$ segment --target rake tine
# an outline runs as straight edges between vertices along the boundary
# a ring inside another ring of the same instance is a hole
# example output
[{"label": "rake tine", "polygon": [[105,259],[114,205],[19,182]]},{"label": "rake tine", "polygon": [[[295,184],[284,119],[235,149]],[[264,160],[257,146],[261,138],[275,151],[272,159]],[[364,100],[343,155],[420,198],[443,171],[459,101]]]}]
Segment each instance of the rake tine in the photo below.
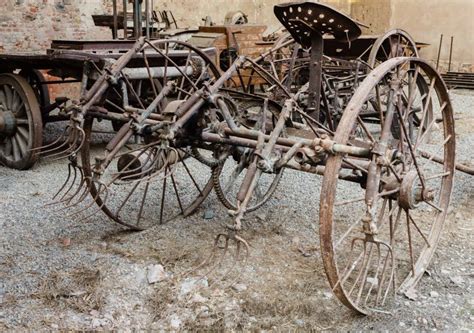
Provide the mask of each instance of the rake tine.
[{"label": "rake tine", "polygon": [[[160,150],[156,153],[155,154],[152,166],[153,165],[154,166],[156,162],[161,161],[162,166],[161,168],[154,171],[151,167],[150,170],[150,174],[147,178],[147,182],[150,182],[159,176],[163,174],[165,175],[163,176],[165,177],[157,179],[159,180],[164,179],[162,178],[167,177],[172,174],[173,174],[176,168],[176,163],[173,164],[175,165],[171,165],[167,162],[169,162],[166,157],[166,153],[163,152],[163,150]],[[176,154],[178,154],[177,150],[173,148],[169,148],[168,151],[172,151]]]},{"label": "rake tine", "polygon": [[[185,275],[189,275],[191,273],[195,272],[200,269],[209,264],[214,258],[218,248],[219,248],[218,244],[220,239],[223,238],[226,240],[226,244],[224,248],[225,249],[227,248],[228,244],[228,235],[224,234],[218,234],[215,238],[213,247],[209,256],[199,264],[186,273],[185,274]],[[202,278],[203,277],[209,274],[213,269],[212,269],[207,272],[207,273],[202,275]]]},{"label": "rake tine", "polygon": [[[56,147],[49,150],[43,151],[41,151],[41,155],[49,158],[62,154],[64,150],[63,151],[63,147],[69,146],[67,141],[63,141],[60,145]],[[54,151],[54,154],[50,154],[53,153]]]},{"label": "rake tine", "polygon": [[[84,174],[83,176],[82,168],[78,167],[75,167],[74,170],[79,170],[80,178],[81,179],[79,183],[79,187],[81,187],[84,179]],[[65,193],[61,198],[60,200],[62,201],[72,189],[73,187],[73,185],[72,184],[71,187]],[[77,175],[77,171],[75,171],[75,175],[74,177],[73,184],[76,182]],[[74,197],[76,193],[75,193],[70,197]],[[68,200],[67,198],[66,201]]]},{"label": "rake tine", "polygon": [[50,160],[54,161],[61,160],[70,156],[73,156],[77,154],[82,147],[84,142],[85,135],[83,130],[80,128],[75,128],[74,133],[74,135],[72,139],[65,142],[68,147],[67,149],[47,156]]},{"label": "rake tine", "polygon": [[[69,180],[71,176],[71,169],[73,168],[70,162],[68,165],[68,174],[66,180],[60,188],[53,197],[52,200],[56,199],[56,198],[63,190],[66,186],[69,181]],[[76,171],[74,168],[74,177],[73,184],[76,176]]]},{"label": "rake tine", "polygon": [[[91,218],[101,211],[103,207],[104,207],[108,197],[109,192],[105,185],[106,184],[103,184],[104,188],[104,198],[101,199],[102,203],[103,204],[99,205],[98,206],[92,213],[85,217],[79,220],[78,222],[82,222],[87,220]],[[98,192],[94,199],[93,198],[93,203],[97,203],[98,196],[103,192],[99,191]]]},{"label": "rake tine", "polygon": [[[380,279],[379,288],[377,292],[377,296],[375,302],[376,305],[379,304],[380,298],[382,294],[382,288],[385,278],[385,274],[389,257],[390,253],[390,250],[388,250],[384,262],[384,267],[383,267]],[[389,281],[388,288],[390,288],[391,281]]]},{"label": "rake tine", "polygon": [[70,205],[69,204],[79,193],[84,186],[85,180],[86,182],[84,175],[81,168],[80,170],[81,180],[79,183],[75,192],[67,197],[65,197],[60,201],[66,203],[66,205]]},{"label": "rake tine", "polygon": [[[210,257],[207,259],[212,259],[217,252],[219,248],[218,243],[220,238],[222,237],[225,239],[225,243],[222,254],[218,259],[205,274],[201,275],[204,277],[204,276],[208,276],[213,272],[215,271],[218,266],[220,266],[227,254],[229,249],[229,241],[230,237],[228,235],[224,234],[219,234],[216,238],[215,245]],[[203,264],[205,265],[211,261],[206,262],[206,260]]]},{"label": "rake tine", "polygon": [[[76,196],[72,196],[65,202],[67,202],[67,206],[62,209],[63,210],[72,208],[78,205],[83,201],[84,201],[90,191],[91,187],[87,184],[87,186],[82,186],[81,188],[83,187],[81,194],[76,202],[72,203],[71,203],[75,197]],[[83,180],[82,184],[88,183],[87,181],[87,178],[84,178],[84,182]],[[77,191],[79,193],[80,191],[81,190]]]},{"label": "rake tine", "polygon": [[[68,215],[68,217],[76,216],[92,207],[95,203],[96,205],[96,201],[100,194],[102,193],[100,189],[103,187],[105,188],[105,184],[101,183],[99,183],[99,188],[95,197],[92,197],[91,203],[89,204],[85,207],[79,210]],[[90,188],[93,186],[91,185],[89,188]],[[76,204],[77,206],[77,203]]]},{"label": "rake tine", "polygon": [[[124,172],[120,171],[115,173],[112,173],[112,178],[116,179],[118,178],[123,180],[124,179],[129,176],[120,177],[121,174],[126,173],[131,173],[134,175],[131,176],[137,176],[134,174],[134,172],[139,170],[141,166],[138,167],[133,169],[129,169],[127,168],[131,165],[141,157],[148,149],[145,149],[142,151],[129,162],[127,163],[123,169],[125,170]],[[150,157],[149,156],[145,162],[148,162],[150,159]]]},{"label": "rake tine", "polygon": [[[365,252],[365,247],[364,245],[364,250],[354,262],[351,266],[351,264],[352,260],[349,260],[346,266],[342,275],[342,280],[338,280],[332,289],[333,292],[340,284],[341,288],[342,286],[348,278],[350,274],[355,268],[357,265],[359,261],[363,256]],[[349,254],[349,258],[352,258],[352,256],[354,249],[354,245],[356,241],[360,241],[364,242],[362,238],[354,238],[351,243],[351,251]]]},{"label": "rake tine", "polygon": [[[129,180],[141,182],[142,178],[140,178],[148,173],[153,171],[154,164],[156,160],[154,159],[153,159],[148,168],[138,173],[134,173],[134,171],[139,171],[142,166],[140,166],[134,169],[128,170],[127,169],[124,173],[130,174],[122,177],[118,176],[121,172],[117,174],[119,180],[120,178],[120,181],[125,181]],[[147,160],[143,163],[146,164],[153,158],[147,156]],[[128,166],[133,162],[137,160],[139,156],[143,155],[141,154],[138,156],[127,165]]]},{"label": "rake tine", "polygon": [[[74,171],[73,181],[71,183],[70,181],[71,177],[68,173],[68,177],[65,182],[61,189],[57,192],[53,198],[53,201],[49,203],[44,205],[44,207],[48,207],[57,205],[63,203],[68,202],[75,194],[71,196],[66,197],[69,192],[73,189],[76,182],[77,177],[77,173],[76,169],[79,169],[81,179],[83,179],[83,177],[82,170],[73,166],[71,167]],[[70,184],[68,188],[61,197],[60,199],[56,200],[54,200],[64,189],[69,182]],[[78,189],[79,191],[82,185],[82,181],[81,181],[78,186],[80,187]]]},{"label": "rake tine", "polygon": [[240,269],[237,268],[237,265],[232,265],[230,269],[225,273],[221,279],[221,280],[225,280],[231,272],[237,269],[238,270],[238,274],[226,285],[226,288],[234,285],[243,273],[243,268],[245,267],[248,260],[249,255],[250,251],[250,247],[246,240],[239,236],[235,235],[234,239],[236,242],[236,252],[234,256],[235,262],[236,264],[240,261],[239,259],[242,247],[242,245],[245,250],[245,256]]},{"label": "rake tine", "polygon": [[[376,281],[378,281],[378,273],[380,269],[381,255],[380,243],[376,243],[377,249],[377,266],[375,274],[372,278]],[[364,304],[367,304],[367,302],[369,298],[375,283],[371,283],[365,299]],[[379,287],[380,289],[380,286]]]},{"label": "rake tine", "polygon": [[[366,257],[367,249],[367,243],[362,240],[364,245],[363,258],[361,269],[358,275],[357,276],[355,281],[353,285],[348,294],[351,295],[355,289],[361,277],[365,272],[364,272],[369,260],[366,260],[367,256]],[[363,280],[363,286],[361,287],[364,287],[365,283]],[[370,253],[372,248],[371,246]]]},{"label": "rake tine", "polygon": [[54,141],[46,145],[40,147],[32,148],[29,150],[33,152],[36,151],[40,151],[42,152],[39,154],[43,155],[45,151],[46,152],[50,151],[54,151],[56,148],[44,151],[44,149],[54,146],[58,143],[62,141],[62,139],[66,136],[65,134],[68,130],[70,127],[70,125],[67,125],[67,127],[65,129],[58,138]]},{"label": "rake tine", "polygon": [[[390,245],[386,244],[388,249],[388,254],[386,254],[390,257],[391,261],[391,267],[392,267],[390,275],[390,280],[388,281],[388,285],[391,285],[393,281],[393,291],[395,296],[396,290],[396,284],[395,277],[396,279],[395,272],[395,262],[392,249]],[[384,305],[389,292],[390,288],[387,288],[387,290],[382,301],[382,305]]]}]

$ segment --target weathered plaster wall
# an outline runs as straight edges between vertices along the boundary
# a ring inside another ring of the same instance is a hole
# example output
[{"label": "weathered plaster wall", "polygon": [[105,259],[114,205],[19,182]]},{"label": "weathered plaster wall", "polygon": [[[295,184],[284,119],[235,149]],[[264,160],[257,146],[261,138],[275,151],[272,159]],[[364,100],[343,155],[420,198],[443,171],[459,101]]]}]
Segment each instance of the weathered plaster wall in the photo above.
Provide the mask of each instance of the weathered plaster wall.
[{"label": "weathered plaster wall", "polygon": [[368,26],[368,28],[362,30],[364,34],[378,34],[382,33],[388,29],[390,24],[391,6],[391,0],[354,0],[346,2],[350,5],[350,16],[355,19]]},{"label": "weathered plaster wall", "polygon": [[[180,26],[196,26],[202,23],[202,19],[209,15],[216,24],[223,24],[226,12],[240,10],[247,14],[250,23],[266,24],[270,30],[279,28],[279,24],[273,13],[273,5],[280,3],[290,2],[292,0],[194,0],[162,0],[157,2],[156,8],[161,9],[172,10]],[[346,0],[327,0],[321,1],[348,13],[350,12],[350,2]]]},{"label": "weathered plaster wall", "polygon": [[422,51],[421,55],[427,59],[435,62],[437,57],[440,35],[444,34],[441,55],[440,67],[442,70],[447,69],[449,55],[450,37],[454,36],[453,57],[453,63],[450,70],[459,71],[469,71],[474,72],[474,0],[436,0],[424,1],[402,0],[391,0],[391,18],[390,25],[393,27],[399,27],[408,31],[417,40],[432,44]]}]

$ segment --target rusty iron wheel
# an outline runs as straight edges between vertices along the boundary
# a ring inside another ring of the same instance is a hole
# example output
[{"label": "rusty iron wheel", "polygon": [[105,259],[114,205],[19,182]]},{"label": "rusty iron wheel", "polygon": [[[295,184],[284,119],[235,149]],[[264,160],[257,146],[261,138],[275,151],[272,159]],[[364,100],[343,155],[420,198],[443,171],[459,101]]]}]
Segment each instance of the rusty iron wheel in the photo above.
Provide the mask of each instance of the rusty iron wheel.
[{"label": "rusty iron wheel", "polygon": [[[160,150],[155,146],[147,144],[131,144],[116,154],[106,170],[100,176],[94,173],[94,157],[99,155],[97,149],[88,144],[91,140],[93,118],[87,118],[84,126],[86,143],[81,151],[81,159],[83,163],[83,171],[91,198],[105,214],[115,222],[132,230],[141,231],[160,224],[166,223],[179,216],[188,216],[195,212],[210,193],[213,187],[210,168],[201,163],[186,149],[178,149]],[[170,160],[167,166],[160,165],[152,173],[145,170],[157,166],[155,156],[160,153]],[[104,183],[108,186],[105,191]]]},{"label": "rusty iron wheel", "polygon": [[[235,148],[230,147],[231,152],[230,156],[221,163],[217,164],[213,169],[214,188],[217,196],[221,203],[228,209],[233,210],[237,210],[237,194],[253,157],[253,149]],[[249,203],[247,212],[255,211],[268,201],[276,190],[283,176],[284,168],[282,168],[273,173],[262,173],[257,184],[254,195]],[[250,100],[244,100],[237,103],[239,109],[238,114],[246,114],[246,118],[240,116],[238,120],[244,127],[256,129],[259,126],[255,124],[260,117],[263,111],[263,101],[258,99]],[[277,118],[280,110],[269,104],[268,119],[266,127],[269,134]]]},{"label": "rusty iron wheel", "polygon": [[[199,161],[212,158],[212,151],[201,149],[197,152],[200,156],[195,157],[196,151],[191,151],[190,145],[193,141],[163,142],[158,138],[148,134],[144,131],[133,134],[128,141],[117,139],[124,133],[122,129],[130,129],[129,124],[123,124],[121,129],[111,136],[108,148],[93,146],[92,128],[94,119],[88,117],[84,123],[85,141],[81,151],[81,159],[86,187],[90,195],[89,199],[98,205],[97,211],[101,210],[114,221],[132,230],[143,230],[169,221],[179,216],[187,216],[193,213],[209,195],[213,186],[211,168]],[[180,66],[188,67],[194,61],[203,66],[200,75],[168,76],[157,80],[151,77],[139,82],[127,82],[127,88],[130,95],[141,100],[130,100],[134,107],[146,109],[170,82],[177,88],[159,101],[155,112],[157,116],[172,117],[177,108],[205,84],[211,82],[220,76],[216,67],[204,53],[188,44],[177,41],[152,41],[147,47],[154,48],[163,55],[162,66],[165,73],[177,73]],[[147,59],[140,50],[132,62],[134,67],[147,67]],[[197,118],[190,127],[185,129],[192,138],[201,126]],[[110,91],[108,96],[120,95],[118,91]],[[173,52],[180,55],[179,61],[172,57]],[[175,48],[179,45],[179,50],[172,50],[171,45]],[[141,58],[144,64],[138,63]]]},{"label": "rusty iron wheel", "polygon": [[[428,267],[440,238],[447,212],[453,183],[455,151],[455,137],[453,112],[447,89],[439,74],[425,61],[415,58],[394,58],[380,65],[363,81],[346,108],[334,138],[340,144],[363,142],[379,149],[386,144],[386,148],[366,160],[360,160],[355,173],[360,174],[361,186],[348,185],[338,179],[338,175],[348,161],[348,156],[332,155],[327,160],[321,192],[320,209],[320,237],[323,262],[330,285],[337,298],[348,307],[362,314],[390,311],[397,292],[405,293],[413,289]],[[386,103],[380,103],[379,109],[392,105],[396,116],[392,120],[382,117],[382,122],[367,124],[360,121],[360,110],[370,105],[369,101],[388,80],[393,92],[386,95]],[[407,91],[416,91],[416,75],[424,76],[428,83],[428,103],[413,105],[409,96],[403,98]],[[409,121],[415,107],[424,108],[419,118],[424,119],[428,116],[428,111],[432,106],[433,118],[426,126],[414,125]],[[392,122],[399,122],[400,137],[394,136]],[[423,156],[443,155],[442,164]]]},{"label": "rusty iron wheel", "polygon": [[15,74],[0,74],[0,163],[12,168],[22,170],[31,168],[36,162],[38,158],[38,150],[32,150],[40,147],[42,143],[42,122],[40,108],[34,91],[24,78]]},{"label": "rusty iron wheel", "polygon": [[409,57],[418,57],[418,50],[414,40],[406,31],[399,29],[393,29],[378,37],[371,49],[367,62],[369,66],[368,70],[375,68],[380,64],[389,59],[402,56]]}]

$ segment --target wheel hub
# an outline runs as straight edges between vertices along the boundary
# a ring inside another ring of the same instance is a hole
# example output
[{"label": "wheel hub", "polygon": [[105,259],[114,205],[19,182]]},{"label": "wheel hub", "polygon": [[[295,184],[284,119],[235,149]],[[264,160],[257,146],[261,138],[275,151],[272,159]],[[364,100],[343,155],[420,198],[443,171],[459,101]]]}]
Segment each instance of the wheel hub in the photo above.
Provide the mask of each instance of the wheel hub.
[{"label": "wheel hub", "polygon": [[402,208],[407,209],[413,209],[417,208],[420,202],[425,201],[431,201],[434,197],[434,193],[432,189],[427,188],[423,189],[417,170],[410,170],[404,177],[400,186],[399,203]]},{"label": "wheel hub", "polygon": [[0,135],[3,136],[13,136],[16,132],[17,125],[16,123],[16,119],[14,115],[11,111],[2,111],[4,112],[0,112]]}]

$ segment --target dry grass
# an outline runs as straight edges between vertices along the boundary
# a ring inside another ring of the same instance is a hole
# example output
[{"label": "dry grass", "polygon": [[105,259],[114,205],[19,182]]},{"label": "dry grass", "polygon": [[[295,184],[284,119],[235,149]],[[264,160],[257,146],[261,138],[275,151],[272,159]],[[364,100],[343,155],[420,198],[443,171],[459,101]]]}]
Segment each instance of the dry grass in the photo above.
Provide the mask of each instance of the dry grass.
[{"label": "dry grass", "polygon": [[102,279],[100,270],[83,267],[79,267],[69,272],[55,272],[51,273],[42,280],[38,292],[34,295],[45,302],[48,306],[64,308],[65,307],[84,313],[88,313],[93,310],[100,310],[104,304],[105,295],[100,286]]},{"label": "dry grass", "polygon": [[162,319],[165,314],[169,304],[174,303],[172,302],[176,299],[171,283],[161,283],[155,290],[154,294],[147,300],[147,306],[152,309],[152,310],[155,315],[154,320]]}]

